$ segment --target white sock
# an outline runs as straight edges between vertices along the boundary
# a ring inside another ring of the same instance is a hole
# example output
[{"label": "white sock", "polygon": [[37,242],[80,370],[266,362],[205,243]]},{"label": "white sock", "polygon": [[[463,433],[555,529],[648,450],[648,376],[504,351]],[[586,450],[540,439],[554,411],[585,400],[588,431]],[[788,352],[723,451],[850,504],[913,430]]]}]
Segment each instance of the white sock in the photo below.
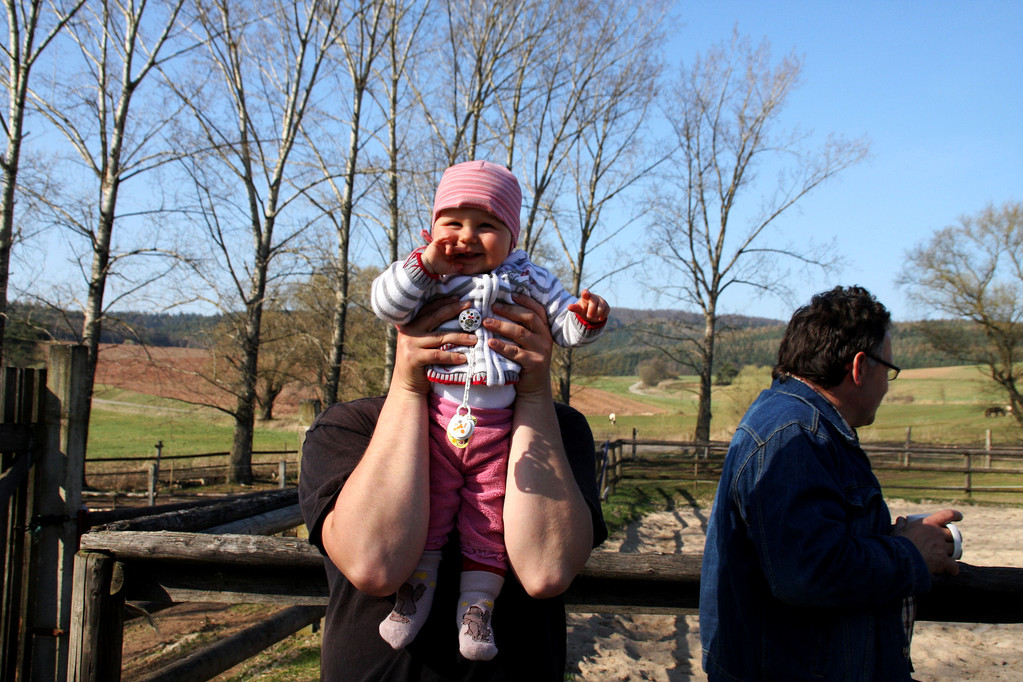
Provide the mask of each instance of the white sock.
[{"label": "white sock", "polygon": [[382,638],[396,650],[403,648],[413,641],[428,617],[436,588],[438,569],[441,557],[441,551],[425,551],[414,572],[396,593],[395,609],[379,624],[379,632]]},{"label": "white sock", "polygon": [[487,571],[463,571],[461,575],[460,594],[457,612],[457,619],[459,630],[459,646],[461,654],[468,660],[491,660],[498,653],[491,625],[491,619],[494,603],[503,585],[504,579],[502,575]]}]

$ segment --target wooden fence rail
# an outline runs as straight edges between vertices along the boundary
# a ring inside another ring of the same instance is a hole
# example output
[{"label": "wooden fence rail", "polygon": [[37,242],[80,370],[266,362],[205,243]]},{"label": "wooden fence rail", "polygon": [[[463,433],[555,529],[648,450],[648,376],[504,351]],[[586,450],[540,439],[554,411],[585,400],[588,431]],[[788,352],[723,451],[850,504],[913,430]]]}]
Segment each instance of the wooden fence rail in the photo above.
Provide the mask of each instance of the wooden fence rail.
[{"label": "wooden fence rail", "polygon": [[[979,493],[1017,495],[1023,492],[1023,448],[974,448],[958,446],[935,446],[919,444],[900,445],[863,443],[864,448],[885,490],[908,490],[963,493],[968,499]],[[706,442],[619,439],[598,444],[597,472],[603,499],[610,495],[623,480],[665,480],[717,484],[728,443],[718,441]],[[936,475],[929,482],[907,482],[901,479],[918,474]],[[961,484],[946,479],[951,476],[960,476]],[[1006,483],[1005,478],[1019,483]]]},{"label": "wooden fence rail", "polygon": [[[122,612],[124,601],[250,603],[323,608],[329,595],[320,552],[302,539],[157,531],[100,531],[84,534],[76,561],[73,609],[76,615],[71,631],[72,679],[103,681],[119,679]],[[565,595],[569,610],[576,612],[619,613],[697,614],[702,556],[657,554],[596,552]],[[961,563],[960,575],[936,578],[933,590],[918,599],[918,619],[947,622],[1008,623],[1023,622],[1023,568],[979,567]],[[220,659],[204,655],[203,675],[213,676],[240,662],[235,655]],[[319,611],[305,608],[288,616],[295,622],[318,615]],[[170,679],[153,672],[153,679]]]}]

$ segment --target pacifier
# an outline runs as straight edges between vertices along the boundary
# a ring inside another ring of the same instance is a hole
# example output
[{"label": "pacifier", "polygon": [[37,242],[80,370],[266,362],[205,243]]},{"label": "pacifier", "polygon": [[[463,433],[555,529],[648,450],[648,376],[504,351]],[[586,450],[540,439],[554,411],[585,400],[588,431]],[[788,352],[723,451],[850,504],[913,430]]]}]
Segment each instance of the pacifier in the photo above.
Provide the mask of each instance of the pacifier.
[{"label": "pacifier", "polygon": [[[461,405],[456,409],[456,413],[452,418],[447,427],[447,435],[450,442],[459,448],[465,448],[474,431],[476,422],[476,418],[472,416],[470,408],[466,405]],[[464,409],[465,413],[460,412]]]}]

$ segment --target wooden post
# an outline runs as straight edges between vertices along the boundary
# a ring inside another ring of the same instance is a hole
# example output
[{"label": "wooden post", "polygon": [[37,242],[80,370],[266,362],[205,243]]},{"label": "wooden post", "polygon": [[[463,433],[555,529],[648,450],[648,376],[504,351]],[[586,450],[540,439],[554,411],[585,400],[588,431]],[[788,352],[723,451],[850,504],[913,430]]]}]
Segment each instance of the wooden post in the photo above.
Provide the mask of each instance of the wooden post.
[{"label": "wooden post", "polygon": [[965,466],[966,470],[965,477],[965,493],[968,498],[972,498],[972,455],[969,453],[965,453]]},{"label": "wooden post", "polygon": [[635,427],[632,430],[632,452],[631,456],[633,461],[635,461],[637,457],[637,447],[636,443],[638,431]]},{"label": "wooden post", "polygon": [[152,462],[148,467],[148,481],[147,492],[148,506],[155,506],[156,490],[157,485],[156,481],[158,474],[158,465]]},{"label": "wooden post", "polygon": [[154,446],[156,450],[155,458],[156,478],[157,484],[159,480],[159,475],[161,463],[161,459],[163,446],[162,440],[157,442]]},{"label": "wooden post", "polygon": [[990,469],[992,460],[990,452],[992,448],[992,433],[991,429],[986,429],[985,445],[985,449],[987,452],[984,459],[984,464],[985,468]]},{"label": "wooden post", "polygon": [[910,468],[910,452],[912,433],[912,427],[907,427],[906,432],[905,445],[903,466],[906,468]]},{"label": "wooden post", "polygon": [[77,554],[74,561],[74,587],[72,609],[74,616],[71,623],[67,680],[71,682],[116,682],[120,680],[123,631],[123,565],[105,554],[84,551]]},{"label": "wooden post", "polygon": [[87,351],[85,346],[52,345],[50,349],[45,412],[45,438],[32,474],[33,504],[33,534],[28,565],[28,609],[26,632],[30,633],[31,679],[36,680],[64,680],[67,674],[68,634],[71,623],[72,579],[75,552],[78,546],[78,518],[81,511],[86,438],[88,425],[83,417],[88,414],[89,395],[86,389]]},{"label": "wooden post", "polygon": [[29,605],[28,582],[32,577],[27,567],[35,537],[29,532],[34,511],[33,502],[32,468],[38,461],[38,445],[33,446],[33,440],[41,437],[40,423],[44,420],[46,370],[0,367],[0,421],[6,427],[15,427],[21,438],[15,438],[12,431],[6,430],[1,438],[3,449],[11,449],[1,454],[0,503],[0,679],[28,679],[27,673],[21,673],[28,667],[25,627]]},{"label": "wooden post", "polygon": [[616,487],[621,481],[623,477],[623,461],[622,452],[615,448],[614,465],[614,474],[612,480],[613,481],[612,488],[612,493],[616,491]]},{"label": "wooden post", "polygon": [[279,460],[278,467],[279,488],[283,490],[286,486],[286,478],[287,464],[286,460]]}]

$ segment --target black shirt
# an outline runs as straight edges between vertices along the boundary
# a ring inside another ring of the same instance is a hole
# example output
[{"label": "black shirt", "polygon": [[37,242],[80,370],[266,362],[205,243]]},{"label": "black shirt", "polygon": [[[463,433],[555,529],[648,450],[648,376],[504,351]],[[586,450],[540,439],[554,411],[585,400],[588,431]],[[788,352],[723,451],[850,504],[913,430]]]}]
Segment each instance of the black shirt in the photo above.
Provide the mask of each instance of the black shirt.
[{"label": "black shirt", "polygon": [[[563,681],[566,662],[566,632],[564,602],[561,597],[539,600],[528,597],[510,571],[494,608],[492,624],[499,652],[493,660],[484,662],[467,661],[459,654],[456,612],[461,564],[456,531],[443,551],[437,587],[430,616],[415,640],[403,650],[395,651],[379,636],[378,625],[390,612],[395,600],[368,595],[354,588],[325,555],[324,560],[330,591],[322,638],[321,679],[332,682],[395,680],[454,680]],[[319,415],[308,431],[303,451],[299,491],[301,508],[310,533],[310,541],[323,551],[321,536],[323,520],[368,445],[385,399],[378,397],[333,405]],[[595,547],[607,537],[597,490],[592,432],[582,414],[566,405],[555,405],[569,464],[593,518]]]}]

